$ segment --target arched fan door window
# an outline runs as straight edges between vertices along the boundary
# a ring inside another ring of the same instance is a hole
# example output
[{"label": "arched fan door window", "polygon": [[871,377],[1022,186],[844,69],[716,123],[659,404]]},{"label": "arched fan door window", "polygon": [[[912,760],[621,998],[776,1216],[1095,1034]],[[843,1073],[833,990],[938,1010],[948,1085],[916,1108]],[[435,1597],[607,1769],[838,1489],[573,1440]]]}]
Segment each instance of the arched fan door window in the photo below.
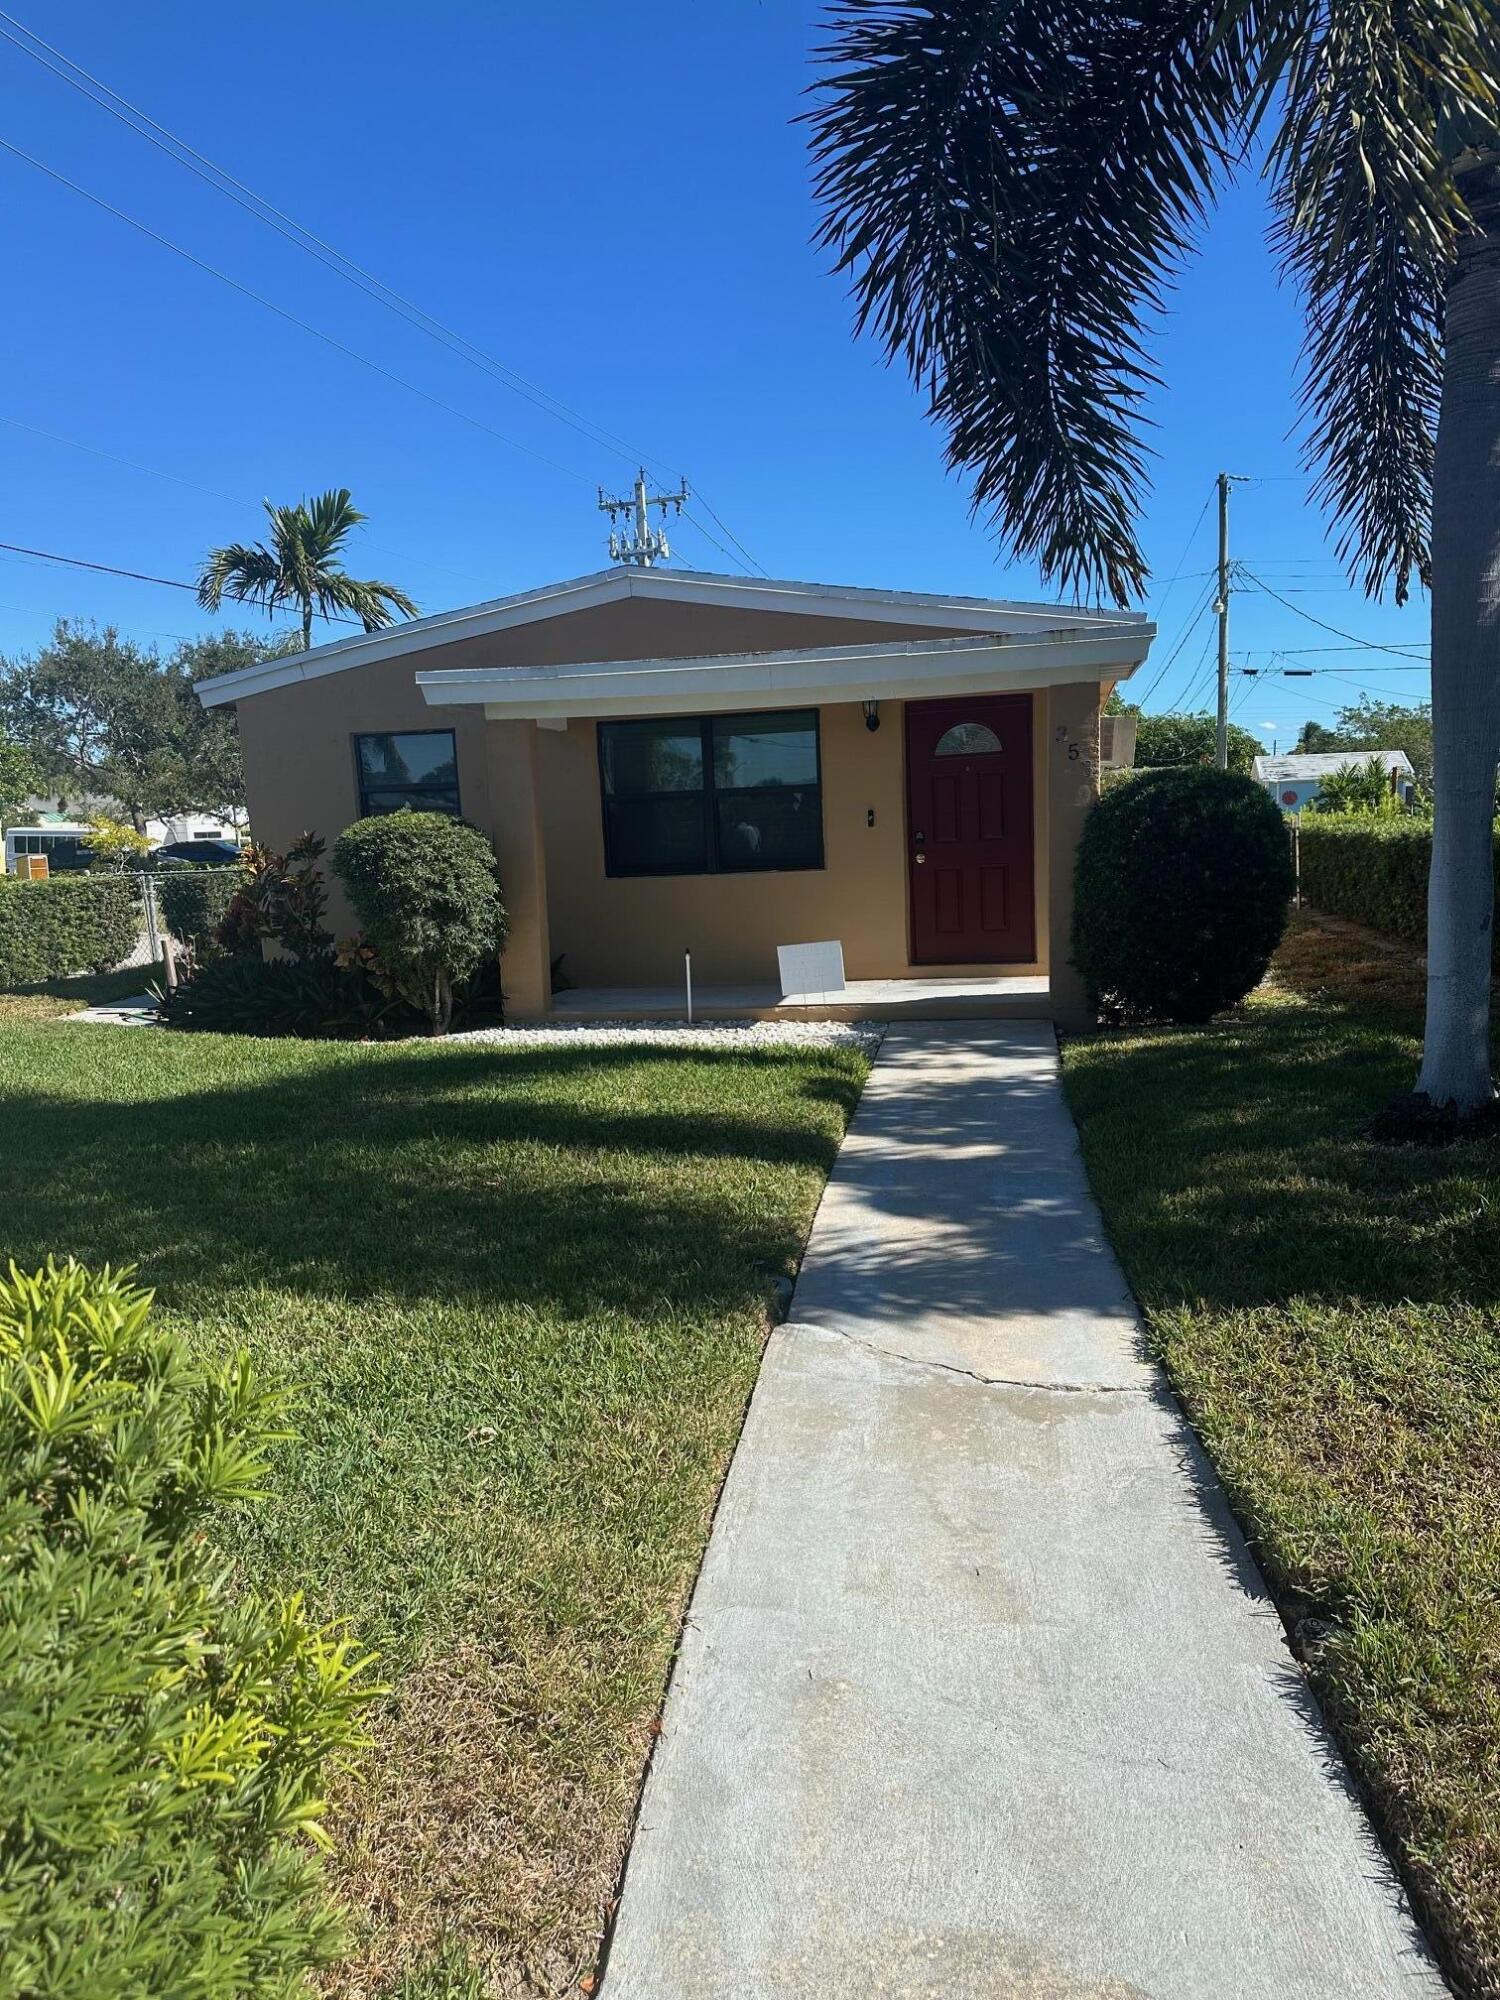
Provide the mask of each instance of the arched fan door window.
[{"label": "arched fan door window", "polygon": [[966,756],[999,752],[1002,747],[999,737],[988,725],[978,722],[960,722],[949,727],[940,738],[932,752],[935,757]]}]

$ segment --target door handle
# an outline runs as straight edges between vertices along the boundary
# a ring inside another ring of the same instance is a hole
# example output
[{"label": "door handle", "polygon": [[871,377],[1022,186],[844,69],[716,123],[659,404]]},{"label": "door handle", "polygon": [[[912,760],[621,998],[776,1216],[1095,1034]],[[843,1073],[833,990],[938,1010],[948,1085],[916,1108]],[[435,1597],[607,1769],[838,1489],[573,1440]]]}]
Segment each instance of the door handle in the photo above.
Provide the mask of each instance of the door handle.
[{"label": "door handle", "polygon": [[914,844],[916,850],[914,858],[916,864],[922,866],[925,862],[925,854],[924,850],[925,836],[923,829],[916,829],[913,836]]}]

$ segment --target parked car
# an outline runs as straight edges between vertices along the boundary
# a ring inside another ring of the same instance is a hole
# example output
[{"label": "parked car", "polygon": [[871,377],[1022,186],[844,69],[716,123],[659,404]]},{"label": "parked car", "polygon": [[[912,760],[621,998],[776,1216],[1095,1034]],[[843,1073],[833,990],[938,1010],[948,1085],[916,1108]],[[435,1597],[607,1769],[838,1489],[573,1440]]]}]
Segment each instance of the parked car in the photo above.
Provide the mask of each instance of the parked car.
[{"label": "parked car", "polygon": [[211,867],[238,865],[243,859],[242,849],[235,842],[224,839],[193,839],[165,843],[155,850],[152,859],[157,862],[173,862],[192,866]]}]

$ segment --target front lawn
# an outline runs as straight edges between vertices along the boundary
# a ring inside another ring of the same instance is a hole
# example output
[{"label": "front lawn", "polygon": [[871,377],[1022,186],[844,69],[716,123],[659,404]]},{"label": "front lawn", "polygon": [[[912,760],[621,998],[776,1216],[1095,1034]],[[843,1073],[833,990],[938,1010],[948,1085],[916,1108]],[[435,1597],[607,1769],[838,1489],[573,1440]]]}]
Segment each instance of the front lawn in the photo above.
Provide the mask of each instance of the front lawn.
[{"label": "front lawn", "polygon": [[1406,951],[1388,952],[1367,935],[1303,920],[1287,938],[1273,982],[1235,1018],[1201,1030],[1119,1032],[1069,1042],[1064,1067],[1091,1180],[1158,1349],[1248,1528],[1299,1647],[1450,1968],[1470,1995],[1500,1996],[1500,1151],[1478,1146],[1432,1151],[1378,1148],[1361,1135],[1385,1099],[1411,1085],[1419,1055],[1420,987]]},{"label": "front lawn", "polygon": [[479,1971],[498,1993],[563,1991],[590,1968],[606,1916],[683,1605],[758,1363],[773,1279],[794,1266],[867,1064],[852,1050],[695,1051],[413,1043],[385,1047],[265,1042],[6,1020],[0,1026],[0,1248],[27,1267],[52,1252],[138,1263],[167,1321],[204,1352],[249,1346],[266,1367],[301,1385],[300,1442],[281,1454],[274,1496],[232,1554],[255,1584],[304,1589],[322,1614],[351,1618],[394,1684],[361,1787],[340,1803],[335,1880],[354,1918],[355,1951],[335,1989],[345,1996],[466,1994]]}]

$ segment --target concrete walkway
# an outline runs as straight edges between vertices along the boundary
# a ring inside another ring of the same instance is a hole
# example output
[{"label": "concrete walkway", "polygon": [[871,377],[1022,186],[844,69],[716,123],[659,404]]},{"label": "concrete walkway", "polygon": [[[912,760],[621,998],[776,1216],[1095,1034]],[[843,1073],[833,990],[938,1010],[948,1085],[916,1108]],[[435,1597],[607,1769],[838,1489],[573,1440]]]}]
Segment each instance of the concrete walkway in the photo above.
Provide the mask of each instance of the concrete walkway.
[{"label": "concrete walkway", "polygon": [[773,1337],[694,1598],[633,1849],[605,1982],[605,2000],[906,2000],[1409,2000],[1446,1993],[1344,1778],[1220,1493],[1140,1349],[1137,1318],[1088,1193],[1044,1025],[901,1028],[888,1036],[818,1217],[788,1323]]}]

